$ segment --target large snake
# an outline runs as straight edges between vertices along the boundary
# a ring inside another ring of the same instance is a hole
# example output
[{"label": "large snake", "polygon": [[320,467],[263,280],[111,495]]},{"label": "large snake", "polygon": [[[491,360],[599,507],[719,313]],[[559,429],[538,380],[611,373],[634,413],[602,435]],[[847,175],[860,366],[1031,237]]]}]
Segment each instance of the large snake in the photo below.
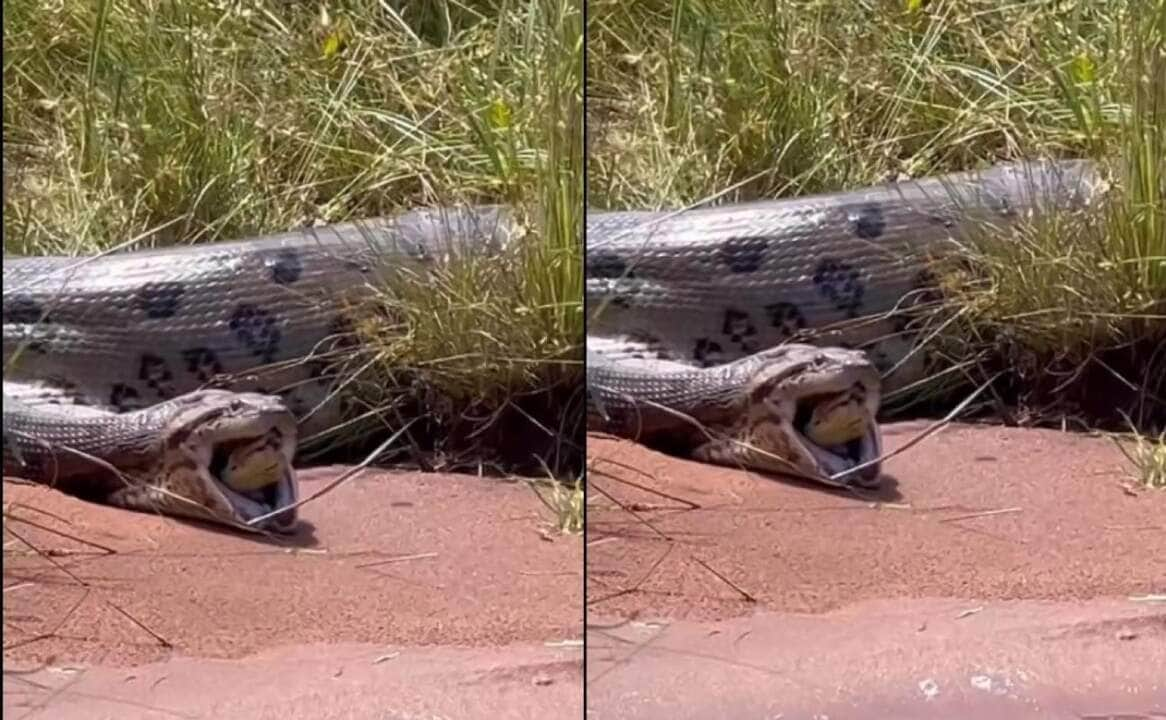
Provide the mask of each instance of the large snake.
[{"label": "large snake", "polygon": [[127,508],[208,519],[256,530],[289,531],[296,525],[296,482],[290,464],[300,438],[337,426],[344,418],[336,358],[353,339],[354,317],[361,303],[406,275],[424,283],[426,272],[453,257],[500,251],[520,228],[504,208],[485,206],[443,210],[417,210],[394,218],[325,226],[240,241],[80,257],[5,257],[3,267],[3,396],[4,472]]},{"label": "large snake", "polygon": [[881,440],[876,419],[882,391],[921,381],[928,365],[907,325],[905,308],[937,290],[931,262],[1033,213],[1080,207],[1096,197],[1099,176],[1091,162],[1078,160],[1000,165],[987,170],[890,184],[865,190],[672,212],[590,213],[587,223],[587,268],[589,425],[705,460],[798,476],[837,485],[878,485]]},{"label": "large snake", "polygon": [[[291,466],[299,437],[335,426],[343,417],[329,356],[338,344],[351,339],[354,307],[403,272],[419,277],[452,256],[500,249],[519,229],[503,207],[413,211],[395,218],[321,227],[241,241],[85,257],[5,257],[3,271],[4,471],[128,508],[204,518],[255,529],[286,531],[295,526],[296,481]],[[1088,162],[1025,164],[846,193],[679,212],[590,213],[587,219],[586,300],[591,311],[587,342],[589,426],[660,444],[705,460],[802,475],[833,484],[876,484],[881,443],[876,420],[882,384],[901,385],[919,376],[892,315],[901,302],[928,286],[927,260],[982,220],[1008,223],[1048,199],[1057,208],[1086,199],[1096,177]],[[883,318],[857,327],[842,322],[862,316]],[[791,341],[818,329],[812,345]]]}]

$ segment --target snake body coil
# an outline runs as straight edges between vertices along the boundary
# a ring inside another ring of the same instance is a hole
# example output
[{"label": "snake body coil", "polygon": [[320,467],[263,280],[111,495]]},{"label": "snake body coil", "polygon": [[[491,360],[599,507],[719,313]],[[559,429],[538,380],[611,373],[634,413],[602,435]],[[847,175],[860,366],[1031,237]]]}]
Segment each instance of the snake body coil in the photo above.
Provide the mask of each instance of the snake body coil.
[{"label": "snake body coil", "polygon": [[[294,486],[265,495],[258,477],[266,476],[271,486],[282,476],[274,456],[294,452],[297,438],[336,426],[341,417],[330,353],[337,345],[353,342],[352,308],[402,271],[421,276],[451,256],[493,252],[504,246],[514,229],[504,208],[479,208],[413,211],[395,218],[320,227],[235,242],[111,254],[94,257],[5,257],[3,269],[4,432],[5,473],[88,490],[102,500],[137,509],[182,512],[174,507],[159,507],[155,495],[120,491],[126,486],[151,486],[185,495],[187,506],[221,506],[220,494],[235,499],[233,511],[220,519],[247,524],[278,509],[270,501],[295,497]],[[171,470],[184,434],[208,431],[206,442],[213,444],[214,428],[239,423],[249,414],[255,422],[252,455],[227,436],[229,454],[204,447],[205,467],[179,481]],[[271,399],[277,394],[284,413],[299,419],[298,429],[272,419]],[[257,524],[260,528],[287,529],[295,513],[286,513]],[[273,423],[280,437],[268,439],[281,450],[268,457],[262,441]],[[110,486],[109,467],[133,473]],[[220,394],[199,392],[209,387],[231,392]]]},{"label": "snake body coil", "polygon": [[[973,240],[977,232],[994,232],[1034,213],[1078,207],[1092,198],[1099,178],[1087,160],[1000,165],[987,170],[898,183],[857,191],[673,212],[591,213],[587,225],[588,384],[593,427],[676,447],[699,458],[776,471],[782,459],[787,472],[839,484],[875,482],[878,438],[874,428],[863,440],[853,430],[861,423],[874,427],[881,389],[902,387],[923,377],[923,354],[912,352],[916,339],[904,332],[897,310],[935,289],[929,261]],[[784,377],[777,384],[756,381],[767,373]]]}]

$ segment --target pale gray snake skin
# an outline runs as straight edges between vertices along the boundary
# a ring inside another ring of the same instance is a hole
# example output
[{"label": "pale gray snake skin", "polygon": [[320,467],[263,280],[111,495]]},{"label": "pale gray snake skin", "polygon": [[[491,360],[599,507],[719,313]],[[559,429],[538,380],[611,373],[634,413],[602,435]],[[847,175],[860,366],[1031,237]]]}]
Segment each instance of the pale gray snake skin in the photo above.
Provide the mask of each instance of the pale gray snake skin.
[{"label": "pale gray snake skin", "polygon": [[[899,309],[934,290],[928,259],[948,253],[978,232],[991,232],[1037,212],[1059,211],[1088,205],[1100,188],[1098,170],[1087,160],[1010,163],[979,171],[901,182],[857,191],[675,211],[592,212],[587,221],[588,378],[590,427],[669,446],[680,436],[681,451],[718,462],[764,467],[740,448],[749,431],[741,425],[743,412],[767,399],[771,418],[790,415],[768,431],[769,445],[809,445],[795,416],[799,399],[818,400],[849,384],[861,389],[866,410],[851,402],[848,412],[873,424],[880,392],[919,380],[924,371],[923,354],[910,352],[917,338],[904,334]],[[820,448],[795,448],[794,473],[824,481],[871,457],[879,442],[876,429],[865,440],[870,446],[814,459]],[[816,358],[813,372],[801,372],[804,381],[762,391],[757,384],[757,353],[768,353],[770,363],[798,366]],[[863,485],[876,483],[877,463],[849,480]],[[872,379],[871,366],[885,377]]]}]

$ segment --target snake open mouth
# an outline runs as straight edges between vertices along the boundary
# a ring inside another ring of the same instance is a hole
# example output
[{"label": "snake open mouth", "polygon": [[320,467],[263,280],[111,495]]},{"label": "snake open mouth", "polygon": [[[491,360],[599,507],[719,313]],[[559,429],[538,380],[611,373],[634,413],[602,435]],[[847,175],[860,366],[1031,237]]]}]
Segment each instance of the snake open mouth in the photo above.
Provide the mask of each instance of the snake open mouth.
[{"label": "snake open mouth", "polygon": [[[237,515],[247,521],[267,515],[295,502],[294,487],[289,479],[292,471],[282,449],[282,439],[275,429],[258,439],[226,440],[215,444],[207,468],[218,489],[225,497]],[[295,523],[295,511],[289,510],[273,516],[259,525],[263,528],[279,531],[288,531]]]},{"label": "snake open mouth", "polygon": [[818,466],[834,480],[843,484],[875,488],[879,483],[880,464],[876,460],[882,450],[877,422],[865,404],[861,387],[857,386],[848,392],[835,395],[802,397],[797,401],[793,425],[797,439]]}]

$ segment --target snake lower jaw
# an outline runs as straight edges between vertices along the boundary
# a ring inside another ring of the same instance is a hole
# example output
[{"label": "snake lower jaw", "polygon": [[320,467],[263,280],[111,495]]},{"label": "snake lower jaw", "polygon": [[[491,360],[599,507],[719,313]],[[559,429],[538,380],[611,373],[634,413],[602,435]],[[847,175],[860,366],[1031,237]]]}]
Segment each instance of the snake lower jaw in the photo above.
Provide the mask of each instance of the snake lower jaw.
[{"label": "snake lower jaw", "polygon": [[276,482],[255,490],[245,491],[237,491],[223,484],[218,488],[226,497],[231,509],[231,514],[246,527],[258,531],[269,531],[284,534],[294,532],[297,526],[297,514],[294,508],[289,508],[296,500],[294,489],[295,481],[290,467],[282,471],[280,479]]},{"label": "snake lower jaw", "polygon": [[878,459],[881,452],[881,433],[874,417],[868,417],[863,424],[865,429],[856,437],[835,445],[822,445],[792,424],[782,423],[783,429],[791,439],[789,446],[790,463],[795,467],[794,473],[825,484],[840,487],[856,486],[873,489],[879,487],[881,468]]},{"label": "snake lower jaw", "polygon": [[824,447],[798,432],[798,437],[806,453],[812,457],[817,474],[825,477],[829,483],[844,486],[857,486],[870,489],[876,488],[880,485],[881,463],[878,459],[881,454],[881,433],[876,422],[872,418],[866,425],[866,431],[862,436],[838,445]]},{"label": "snake lower jaw", "polygon": [[881,432],[874,418],[870,417],[861,436],[839,446],[821,447],[787,420],[769,420],[757,423],[747,432],[700,445],[691,453],[696,460],[767,473],[797,477],[837,487],[877,488],[880,483]]}]

